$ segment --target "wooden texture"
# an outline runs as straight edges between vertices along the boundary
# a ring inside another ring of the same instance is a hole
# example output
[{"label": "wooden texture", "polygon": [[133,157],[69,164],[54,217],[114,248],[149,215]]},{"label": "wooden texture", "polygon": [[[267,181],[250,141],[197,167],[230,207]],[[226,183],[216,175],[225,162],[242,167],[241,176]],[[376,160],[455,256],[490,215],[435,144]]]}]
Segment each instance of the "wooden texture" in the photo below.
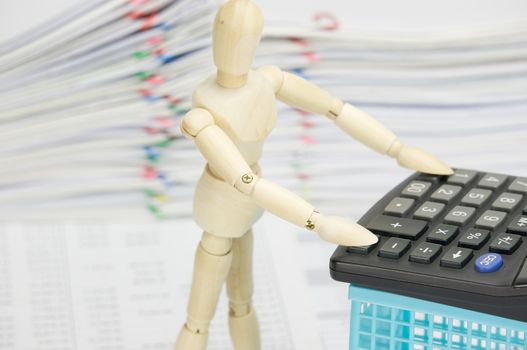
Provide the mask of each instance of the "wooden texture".
[{"label": "wooden texture", "polygon": [[449,174],[452,170],[430,154],[401,143],[393,133],[370,116],[335,97],[314,84],[292,74],[283,72],[278,67],[268,66],[251,71],[252,60],[262,32],[263,18],[257,7],[249,0],[230,0],[220,8],[215,20],[213,39],[214,61],[218,69],[217,73],[200,84],[193,94],[193,109],[184,117],[181,128],[184,134],[195,141],[197,147],[208,163],[197,185],[194,201],[194,219],[205,232],[197,251],[186,325],[182,329],[176,343],[176,350],[204,350],[210,321],[214,315],[220,291],[226,281],[229,300],[229,321],[231,337],[235,350],[260,350],[260,338],[256,313],[252,305],[252,226],[266,210],[296,225],[317,233],[321,238],[332,243],[349,246],[361,246],[376,243],[378,238],[363,227],[345,218],[322,215],[313,206],[296,194],[263,178],[258,165],[265,140],[275,126],[277,117],[276,100],[281,100],[295,107],[327,116],[349,135],[374,150],[397,159],[400,165],[430,173]]}]

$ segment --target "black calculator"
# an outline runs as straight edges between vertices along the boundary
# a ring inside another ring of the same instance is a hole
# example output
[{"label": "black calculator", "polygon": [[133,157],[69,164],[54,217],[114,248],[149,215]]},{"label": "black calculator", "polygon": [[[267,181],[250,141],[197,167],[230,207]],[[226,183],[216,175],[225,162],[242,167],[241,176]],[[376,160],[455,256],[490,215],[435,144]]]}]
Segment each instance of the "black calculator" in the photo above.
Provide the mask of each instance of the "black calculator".
[{"label": "black calculator", "polygon": [[334,279],[360,286],[390,292],[526,322],[527,316],[527,178],[469,170],[457,169],[452,176],[433,176],[417,172],[379,200],[358,222],[379,236],[379,241],[376,245],[365,247],[338,247],[330,260],[330,272]]}]

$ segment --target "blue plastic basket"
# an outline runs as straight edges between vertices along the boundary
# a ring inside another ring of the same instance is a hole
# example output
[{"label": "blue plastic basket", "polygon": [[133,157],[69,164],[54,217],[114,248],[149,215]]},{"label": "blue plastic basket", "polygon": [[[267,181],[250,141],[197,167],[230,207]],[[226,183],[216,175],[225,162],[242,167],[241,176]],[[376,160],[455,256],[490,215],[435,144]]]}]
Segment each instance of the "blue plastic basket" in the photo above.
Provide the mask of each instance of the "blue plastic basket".
[{"label": "blue plastic basket", "polygon": [[452,349],[473,350],[527,350],[527,323],[507,319],[490,315],[421,300],[354,286],[350,286],[349,296],[352,301],[350,345],[350,350],[448,350]]}]

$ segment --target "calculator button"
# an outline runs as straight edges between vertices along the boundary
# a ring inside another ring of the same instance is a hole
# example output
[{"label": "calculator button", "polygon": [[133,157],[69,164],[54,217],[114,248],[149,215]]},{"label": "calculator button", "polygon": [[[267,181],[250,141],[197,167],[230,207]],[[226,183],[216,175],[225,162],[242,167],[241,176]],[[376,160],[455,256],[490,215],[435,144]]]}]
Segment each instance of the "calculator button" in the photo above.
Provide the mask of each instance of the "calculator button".
[{"label": "calculator button", "polygon": [[422,205],[418,208],[414,214],[414,217],[418,219],[431,220],[432,220],[442,212],[445,207],[445,204],[438,203],[432,202],[427,201]]},{"label": "calculator button", "polygon": [[440,253],[442,251],[442,247],[440,245],[431,243],[422,243],[415,249],[414,249],[410,255],[410,261],[420,263],[426,264],[430,264]]},{"label": "calculator button", "polygon": [[379,234],[390,235],[412,239],[416,239],[424,232],[427,227],[427,222],[425,221],[393,217],[383,215],[379,215],[368,224],[367,228],[373,232]]},{"label": "calculator button", "polygon": [[484,273],[491,273],[499,271],[503,265],[503,259],[501,255],[493,253],[488,253],[479,257],[475,262],[475,268],[477,272]]},{"label": "calculator button", "polygon": [[462,185],[466,185],[473,181],[477,174],[477,172],[469,170],[456,170],[454,174],[450,176],[447,180],[447,183],[452,184]]},{"label": "calculator button", "polygon": [[427,237],[427,241],[441,244],[445,245],[450,243],[456,236],[459,230],[457,226],[441,224],[436,227],[432,231]]},{"label": "calculator button", "polygon": [[445,218],[445,222],[447,223],[463,225],[464,224],[471,219],[474,215],[476,210],[474,208],[461,206],[456,206],[451,210]]},{"label": "calculator button", "polygon": [[471,249],[467,249],[463,248],[453,247],[441,258],[440,263],[441,266],[446,267],[461,269],[471,260],[473,256],[473,252]]},{"label": "calculator button", "polygon": [[512,211],[517,208],[521,201],[522,201],[523,197],[522,195],[510,193],[503,193],[496,199],[492,205],[493,209],[509,211]]},{"label": "calculator button", "polygon": [[477,207],[482,206],[489,200],[492,194],[491,190],[475,188],[471,190],[462,198],[461,203],[467,205],[473,205]]},{"label": "calculator button", "polygon": [[403,216],[407,214],[415,203],[415,200],[407,198],[396,197],[391,201],[385,209],[384,212],[387,214],[395,215],[399,216]]},{"label": "calculator button", "polygon": [[523,194],[527,194],[527,178],[516,178],[511,184],[508,189],[509,191],[523,193]]},{"label": "calculator button", "polygon": [[508,213],[498,211],[488,210],[476,221],[476,226],[493,230],[506,218],[507,214]]},{"label": "calculator button", "polygon": [[347,247],[347,252],[357,254],[364,255],[368,255],[377,245],[377,243],[372,245],[366,246],[359,246]]},{"label": "calculator button", "polygon": [[478,250],[482,248],[483,246],[488,240],[490,236],[490,231],[481,229],[468,229],[463,235],[460,239],[458,243],[459,246]]},{"label": "calculator button", "polygon": [[508,232],[516,233],[522,235],[527,236],[527,216],[518,216],[511,222],[507,229]]},{"label": "calculator button", "polygon": [[501,234],[490,244],[490,250],[493,252],[507,254],[511,254],[521,245],[522,241],[521,236],[510,234]]},{"label": "calculator button", "polygon": [[527,285],[527,259],[526,259],[520,272],[516,278],[515,282],[514,283],[515,286],[523,285]]},{"label": "calculator button", "polygon": [[410,241],[406,239],[396,238],[391,237],[380,249],[379,252],[379,256],[387,258],[395,259],[399,259],[411,246]]},{"label": "calculator button", "polygon": [[431,196],[431,199],[442,202],[446,202],[447,203],[451,201],[459,194],[462,189],[462,187],[450,185],[443,185],[435,191]]},{"label": "calculator button", "polygon": [[500,187],[504,184],[508,177],[504,175],[496,174],[485,174],[485,176],[479,181],[478,186],[485,188],[496,189]]},{"label": "calculator button", "polygon": [[418,177],[414,180],[420,181],[429,182],[436,184],[441,180],[443,179],[443,176],[435,175],[430,174],[420,173]]},{"label": "calculator button", "polygon": [[402,195],[414,198],[418,198],[419,199],[423,197],[430,189],[432,185],[430,182],[418,181],[413,181],[408,184],[408,186],[402,191]]}]

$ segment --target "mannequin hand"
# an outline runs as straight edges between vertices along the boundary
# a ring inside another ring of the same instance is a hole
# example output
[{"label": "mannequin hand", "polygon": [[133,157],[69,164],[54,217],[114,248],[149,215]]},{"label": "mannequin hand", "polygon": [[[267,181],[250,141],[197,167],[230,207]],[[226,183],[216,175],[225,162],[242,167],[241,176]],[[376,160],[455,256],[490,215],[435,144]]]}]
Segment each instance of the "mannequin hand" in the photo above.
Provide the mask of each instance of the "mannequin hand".
[{"label": "mannequin hand", "polygon": [[316,223],[315,230],[323,240],[343,246],[367,246],[375,244],[378,242],[378,237],[362,226],[357,224],[351,220],[340,217],[332,216],[325,216],[317,213],[319,217],[313,218]]},{"label": "mannequin hand", "polygon": [[397,161],[400,166],[421,172],[438,175],[453,175],[453,170],[433,155],[421,149],[405,145],[402,145],[396,156]]}]

